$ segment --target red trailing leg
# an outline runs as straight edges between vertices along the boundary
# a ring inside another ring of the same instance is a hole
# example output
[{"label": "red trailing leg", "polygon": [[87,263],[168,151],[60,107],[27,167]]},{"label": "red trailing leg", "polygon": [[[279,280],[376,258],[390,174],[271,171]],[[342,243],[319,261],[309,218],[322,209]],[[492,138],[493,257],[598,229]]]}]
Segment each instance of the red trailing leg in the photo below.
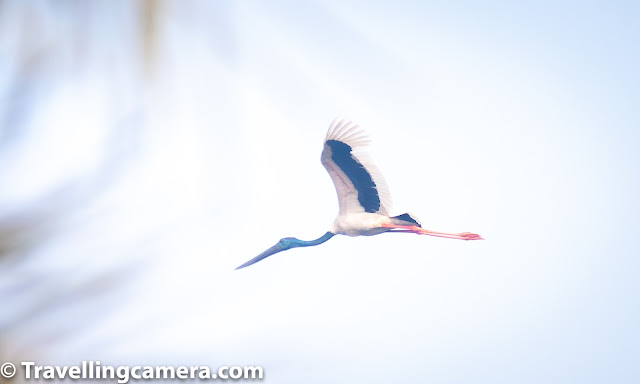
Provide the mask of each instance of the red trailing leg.
[{"label": "red trailing leg", "polygon": [[438,232],[424,229],[420,227],[416,226],[409,226],[390,224],[382,224],[382,228],[388,228],[397,230],[397,232],[409,232],[424,235],[447,238],[463,240],[484,240],[481,236],[477,234],[467,232],[459,233],[452,233]]}]

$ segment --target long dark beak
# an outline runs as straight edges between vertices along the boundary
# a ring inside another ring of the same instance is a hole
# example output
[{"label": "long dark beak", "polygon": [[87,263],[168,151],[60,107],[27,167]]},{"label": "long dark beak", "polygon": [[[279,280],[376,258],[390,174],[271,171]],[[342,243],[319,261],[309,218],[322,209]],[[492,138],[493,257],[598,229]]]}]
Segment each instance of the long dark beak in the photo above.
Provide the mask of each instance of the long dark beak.
[{"label": "long dark beak", "polygon": [[286,248],[279,243],[278,243],[260,254],[252,259],[248,261],[236,268],[236,270],[244,268],[260,261],[272,255],[287,249],[289,249],[290,248]]}]

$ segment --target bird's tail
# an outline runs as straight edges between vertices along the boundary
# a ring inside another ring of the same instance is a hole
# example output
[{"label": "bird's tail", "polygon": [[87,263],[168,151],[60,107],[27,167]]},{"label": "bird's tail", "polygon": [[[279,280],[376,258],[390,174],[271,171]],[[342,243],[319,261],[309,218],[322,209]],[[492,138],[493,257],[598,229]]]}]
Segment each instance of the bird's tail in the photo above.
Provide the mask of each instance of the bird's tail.
[{"label": "bird's tail", "polygon": [[405,213],[400,215],[396,216],[390,218],[393,224],[400,225],[412,225],[416,226],[421,227],[421,225],[419,221],[408,213]]}]

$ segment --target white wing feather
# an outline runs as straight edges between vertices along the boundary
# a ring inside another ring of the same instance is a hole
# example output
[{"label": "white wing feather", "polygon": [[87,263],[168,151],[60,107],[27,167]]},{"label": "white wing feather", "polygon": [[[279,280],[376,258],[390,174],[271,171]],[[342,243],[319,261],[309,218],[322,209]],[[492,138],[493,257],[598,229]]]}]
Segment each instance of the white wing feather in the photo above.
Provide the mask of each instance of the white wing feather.
[{"label": "white wing feather", "polygon": [[391,200],[387,185],[379,170],[372,161],[366,152],[366,148],[371,142],[365,131],[360,128],[357,124],[347,121],[335,119],[330,126],[325,139],[324,149],[321,158],[322,163],[330,175],[335,186],[338,198],[341,216],[348,213],[366,212],[358,200],[358,194],[352,182],[331,158],[331,148],[325,143],[329,140],[334,140],[342,142],[350,146],[352,150],[352,154],[370,175],[376,187],[380,201],[380,208],[376,213],[387,216],[391,209]]}]

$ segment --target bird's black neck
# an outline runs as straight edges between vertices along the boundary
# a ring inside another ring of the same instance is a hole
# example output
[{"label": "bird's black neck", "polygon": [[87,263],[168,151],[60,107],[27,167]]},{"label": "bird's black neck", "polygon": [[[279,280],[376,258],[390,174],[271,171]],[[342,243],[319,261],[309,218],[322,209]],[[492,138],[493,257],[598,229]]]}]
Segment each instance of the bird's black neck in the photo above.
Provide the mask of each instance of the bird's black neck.
[{"label": "bird's black neck", "polygon": [[317,239],[309,241],[307,241],[296,239],[297,240],[294,244],[299,247],[313,246],[321,244],[327,241],[335,235],[335,234],[331,232],[328,232],[324,234],[324,235]]}]

